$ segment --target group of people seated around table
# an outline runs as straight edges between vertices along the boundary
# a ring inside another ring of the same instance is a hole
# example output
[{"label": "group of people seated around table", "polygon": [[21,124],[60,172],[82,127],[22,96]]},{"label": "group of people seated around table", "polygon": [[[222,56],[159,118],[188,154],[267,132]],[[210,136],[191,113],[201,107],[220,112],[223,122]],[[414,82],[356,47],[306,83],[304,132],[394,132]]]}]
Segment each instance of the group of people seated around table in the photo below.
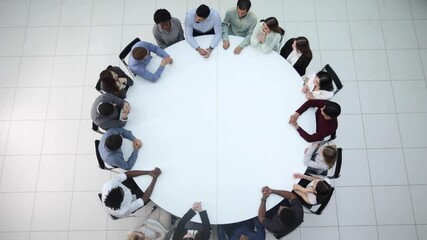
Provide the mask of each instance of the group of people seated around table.
[{"label": "group of people seated around table", "polygon": [[[206,210],[203,210],[200,202],[195,202],[186,214],[174,225],[172,215],[149,200],[157,180],[162,172],[158,167],[150,171],[131,170],[138,158],[138,152],[144,144],[128,130],[124,129],[131,111],[131,105],[125,100],[128,89],[134,84],[133,80],[118,67],[109,66],[100,73],[100,78],[97,86],[102,94],[96,98],[92,106],[91,113],[92,122],[105,131],[101,138],[98,150],[102,160],[110,166],[129,171],[119,174],[103,186],[100,198],[107,213],[114,218],[127,217],[139,209],[142,219],[128,235],[128,240],[148,239],[199,240],[209,240],[211,232],[211,227]],[[166,66],[174,61],[163,49],[185,39],[202,56],[207,58],[222,39],[225,51],[230,47],[229,35],[236,35],[244,38],[234,50],[234,54],[240,54],[243,49],[249,45],[259,48],[264,54],[279,49],[283,31],[279,26],[276,18],[270,17],[258,23],[256,15],[250,11],[251,5],[250,0],[237,0],[237,6],[227,11],[222,22],[218,12],[204,5],[188,11],[185,21],[185,34],[178,19],[171,16],[167,10],[161,9],[155,11],[153,33],[158,45],[143,41],[136,43],[132,48],[129,58],[129,66],[133,73],[151,82],[157,82]],[[217,226],[218,239],[223,240],[227,239],[234,240],[265,240],[265,228],[278,238],[291,232],[303,222],[303,215],[302,201],[310,205],[320,204],[331,191],[331,182],[326,178],[319,178],[308,174],[294,173],[294,179],[301,179],[300,183],[294,185],[291,191],[272,189],[266,186],[261,189],[262,195],[257,217],[242,222]],[[331,140],[335,137],[341,108],[338,103],[329,101],[334,95],[331,75],[325,71],[307,74],[304,78],[303,92],[308,100],[290,116],[289,123],[310,145],[305,149],[303,161],[310,172],[324,177],[328,171],[334,167],[337,157],[337,147]],[[312,58],[308,40],[304,37],[290,38],[279,52],[295,69],[303,77]],[[311,134],[298,125],[298,117],[310,108],[315,108],[316,131]],[[153,178],[145,192],[140,189],[133,178],[147,174]],[[146,69],[152,58],[152,52],[163,58],[156,72],[152,73]],[[122,150],[123,139],[131,140],[134,149],[129,158],[125,161]],[[214,35],[211,44],[206,48],[200,47],[195,37],[206,34]],[[267,212],[266,203],[271,194],[280,195],[284,200]],[[198,212],[203,223],[199,224],[190,221]]]}]

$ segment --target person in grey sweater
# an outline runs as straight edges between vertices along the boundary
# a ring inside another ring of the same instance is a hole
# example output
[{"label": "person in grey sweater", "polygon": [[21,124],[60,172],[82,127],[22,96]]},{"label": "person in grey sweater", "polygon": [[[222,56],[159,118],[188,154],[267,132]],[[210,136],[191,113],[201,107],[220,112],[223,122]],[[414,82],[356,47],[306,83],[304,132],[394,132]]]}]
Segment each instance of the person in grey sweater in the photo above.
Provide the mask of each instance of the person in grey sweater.
[{"label": "person in grey sweater", "polygon": [[158,9],[154,15],[154,20],[155,24],[152,31],[158,46],[164,49],[184,39],[184,32],[180,21],[176,18],[171,16],[171,14],[165,9]]},{"label": "person in grey sweater", "polygon": [[130,111],[130,107],[129,103],[122,99],[112,94],[108,93],[104,93],[97,97],[92,105],[91,114],[92,121],[99,127],[103,129],[107,130],[111,128],[120,128],[125,126],[128,118],[128,115]]}]

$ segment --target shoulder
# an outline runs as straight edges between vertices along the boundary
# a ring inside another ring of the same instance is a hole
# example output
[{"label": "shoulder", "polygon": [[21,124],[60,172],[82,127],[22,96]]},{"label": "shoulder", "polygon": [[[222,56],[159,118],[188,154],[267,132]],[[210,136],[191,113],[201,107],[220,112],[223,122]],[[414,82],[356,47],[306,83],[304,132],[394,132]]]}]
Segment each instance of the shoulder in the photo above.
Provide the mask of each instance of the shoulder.
[{"label": "shoulder", "polygon": [[171,21],[173,24],[177,24],[178,25],[179,24],[180,26],[181,23],[179,19],[175,17],[173,17],[172,16]]}]

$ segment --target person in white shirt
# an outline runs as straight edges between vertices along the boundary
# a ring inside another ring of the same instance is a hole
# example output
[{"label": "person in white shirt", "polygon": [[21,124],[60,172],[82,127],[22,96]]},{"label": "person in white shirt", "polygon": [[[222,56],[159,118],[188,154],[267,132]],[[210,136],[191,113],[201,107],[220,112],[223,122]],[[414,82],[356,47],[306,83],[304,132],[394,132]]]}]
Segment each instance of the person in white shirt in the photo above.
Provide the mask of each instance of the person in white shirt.
[{"label": "person in white shirt", "polygon": [[331,192],[331,184],[330,180],[326,178],[322,179],[298,173],[294,173],[294,178],[299,179],[304,179],[310,181],[306,187],[304,187],[298,184],[293,184],[293,191],[303,199],[307,203],[311,205],[321,204],[328,196]]},{"label": "person in white shirt", "polygon": [[328,100],[332,98],[334,94],[334,89],[331,76],[328,72],[324,71],[321,71],[317,73],[314,72],[310,74],[307,75],[304,81],[304,85],[302,89],[302,91],[305,95],[308,100],[313,99]]},{"label": "person in white shirt", "polygon": [[[104,184],[102,191],[102,195],[101,200],[104,206],[104,209],[111,215],[117,218],[123,218],[128,216],[149,202],[152,193],[158,177],[162,173],[158,167],[153,170],[149,171],[134,170],[119,174],[115,178]],[[133,177],[141,176],[142,175],[149,175],[153,177],[151,182],[145,192],[141,190],[133,179]]]}]

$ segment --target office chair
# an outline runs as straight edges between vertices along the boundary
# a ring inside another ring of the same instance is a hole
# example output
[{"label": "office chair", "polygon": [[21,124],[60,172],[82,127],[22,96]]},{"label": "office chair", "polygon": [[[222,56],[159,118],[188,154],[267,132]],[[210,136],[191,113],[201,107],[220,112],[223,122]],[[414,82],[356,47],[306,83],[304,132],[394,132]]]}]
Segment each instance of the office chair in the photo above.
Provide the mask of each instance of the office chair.
[{"label": "office chair", "polygon": [[341,81],[335,72],[329,64],[326,64],[322,70],[328,72],[331,76],[334,83],[336,87],[336,89],[334,93],[334,95],[340,91],[343,87],[343,85]]},{"label": "office chair", "polygon": [[115,166],[107,167],[107,166],[101,157],[99,152],[99,148],[100,140],[95,140],[95,151],[98,164],[99,168],[103,170],[107,170],[118,173],[122,173],[120,171],[114,170],[119,168]]},{"label": "office chair", "polygon": [[279,54],[281,49],[282,44],[282,40],[283,40],[285,34],[285,30],[281,27],[279,27],[280,29],[280,34],[281,36],[276,50]]},{"label": "office chair", "polygon": [[119,55],[119,57],[122,62],[131,74],[135,77],[136,75],[137,74],[133,73],[129,66],[125,60],[125,59],[130,52],[132,48],[137,42],[142,41],[138,38],[136,38],[126,46]]},{"label": "office chair", "polygon": [[105,130],[96,125],[92,120],[92,130],[98,133],[103,134],[105,133]]}]

